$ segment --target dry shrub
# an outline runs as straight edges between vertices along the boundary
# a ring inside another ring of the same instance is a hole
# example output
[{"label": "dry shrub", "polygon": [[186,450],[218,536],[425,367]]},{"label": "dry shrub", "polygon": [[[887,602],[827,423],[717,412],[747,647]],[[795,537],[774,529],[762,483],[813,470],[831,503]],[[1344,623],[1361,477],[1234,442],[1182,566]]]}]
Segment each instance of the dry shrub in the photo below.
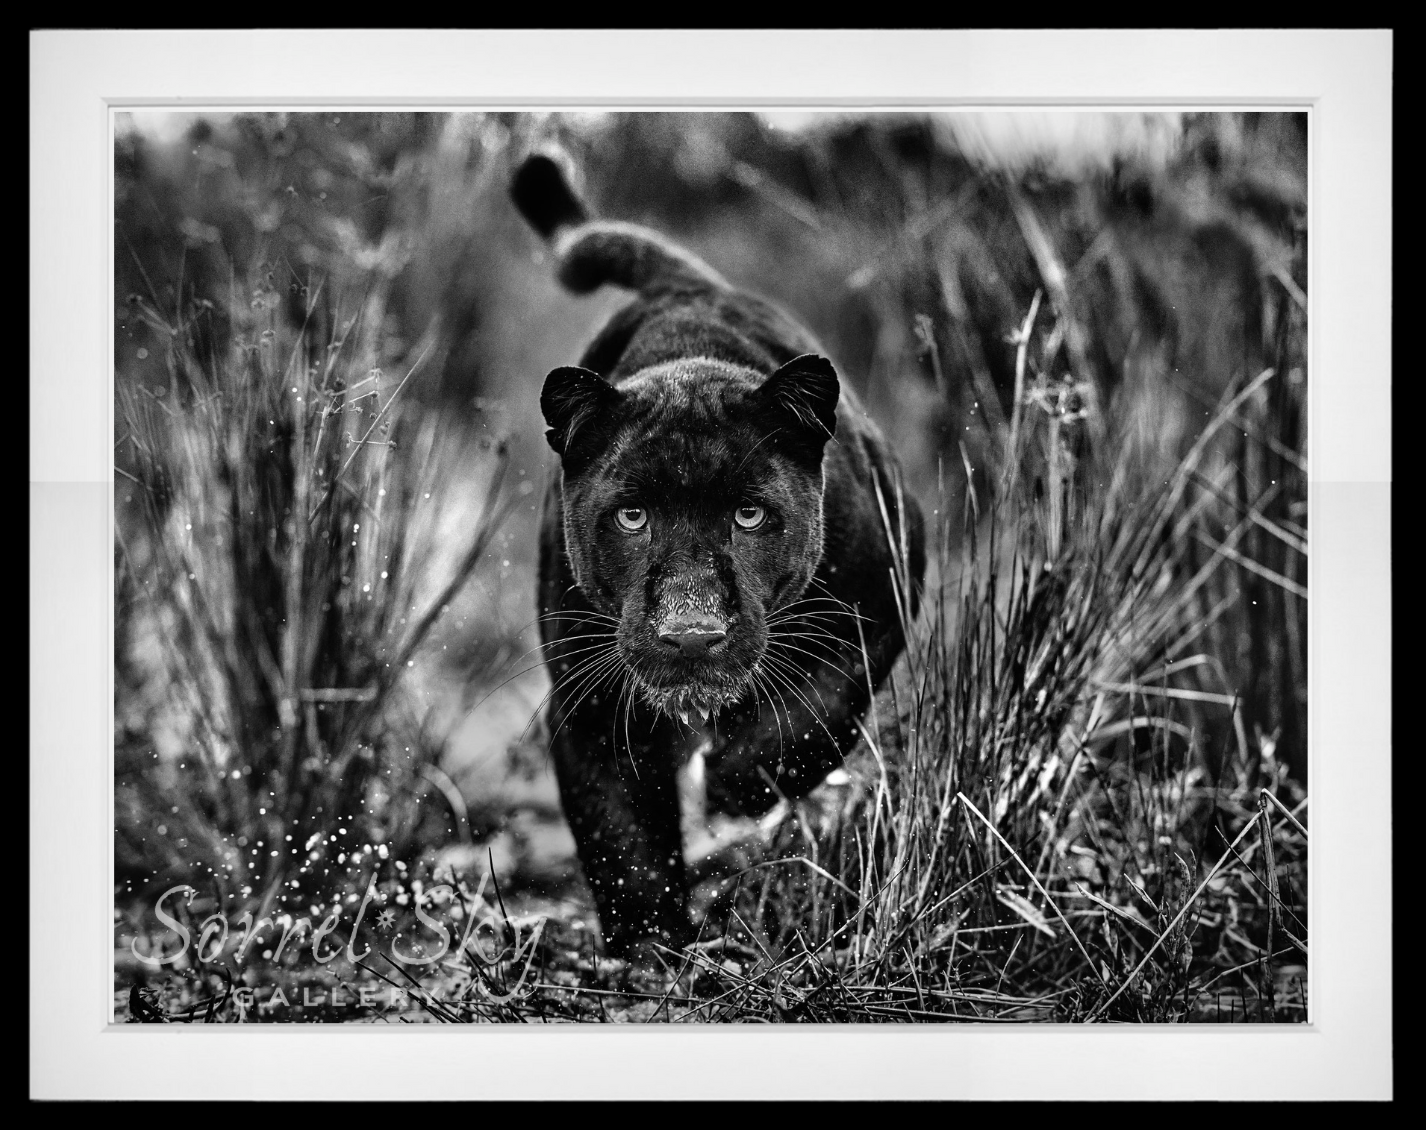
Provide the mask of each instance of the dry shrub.
[{"label": "dry shrub", "polygon": [[[184,881],[202,886],[223,910],[255,903],[259,917],[288,901],[299,907],[344,890],[355,866],[410,857],[453,836],[460,816],[440,793],[449,789],[422,730],[425,703],[408,676],[435,623],[479,562],[508,508],[503,444],[469,439],[468,432],[405,396],[439,352],[434,333],[402,359],[384,355],[379,278],[352,309],[337,310],[330,339],[319,340],[281,315],[279,289],[260,282],[225,320],[232,332],[203,362],[197,349],[209,313],[202,304],[181,321],[168,321],[145,299],[130,302],[166,344],[167,388],[121,380],[117,405],[126,457],[117,528],[117,865],[128,889]],[[321,286],[300,297],[315,310]]]}]

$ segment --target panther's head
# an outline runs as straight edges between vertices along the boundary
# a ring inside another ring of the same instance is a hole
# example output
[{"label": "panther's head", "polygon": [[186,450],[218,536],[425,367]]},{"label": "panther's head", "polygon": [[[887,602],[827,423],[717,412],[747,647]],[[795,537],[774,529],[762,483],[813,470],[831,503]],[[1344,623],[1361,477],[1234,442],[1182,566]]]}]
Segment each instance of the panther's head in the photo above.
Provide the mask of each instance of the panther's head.
[{"label": "panther's head", "polygon": [[565,544],[577,583],[596,609],[618,621],[616,638],[621,658],[645,702],[671,715],[703,715],[743,697],[756,678],[768,644],[770,618],[803,595],[823,552],[823,451],[835,430],[839,383],[832,363],[812,354],[792,360],[770,376],[702,357],[647,368],[616,388],[585,368],[560,368],[549,374],[541,400],[551,446],[561,455]]}]

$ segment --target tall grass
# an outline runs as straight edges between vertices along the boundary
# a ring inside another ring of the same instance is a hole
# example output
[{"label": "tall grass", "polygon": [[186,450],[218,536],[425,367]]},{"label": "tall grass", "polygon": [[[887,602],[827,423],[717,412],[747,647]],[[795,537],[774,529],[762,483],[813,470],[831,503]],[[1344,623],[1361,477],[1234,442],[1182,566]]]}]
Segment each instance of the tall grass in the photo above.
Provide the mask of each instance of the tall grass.
[{"label": "tall grass", "polygon": [[[438,751],[422,734],[424,703],[408,676],[441,614],[478,563],[508,509],[502,445],[478,444],[406,396],[439,351],[434,331],[403,359],[384,355],[381,279],[377,278],[349,305],[292,282],[309,316],[295,325],[279,312],[289,289],[261,281],[226,313],[227,338],[211,336],[209,303],[166,318],[154,302],[134,296],[132,309],[166,344],[167,387],[121,379],[116,390],[121,452],[116,553],[118,702],[116,851],[120,878],[130,890],[186,881],[226,913],[235,905],[256,906],[256,916],[345,894],[354,866],[408,858],[455,833],[460,815],[441,793],[453,791],[433,762]],[[330,337],[310,333],[311,314],[324,304]]]}]

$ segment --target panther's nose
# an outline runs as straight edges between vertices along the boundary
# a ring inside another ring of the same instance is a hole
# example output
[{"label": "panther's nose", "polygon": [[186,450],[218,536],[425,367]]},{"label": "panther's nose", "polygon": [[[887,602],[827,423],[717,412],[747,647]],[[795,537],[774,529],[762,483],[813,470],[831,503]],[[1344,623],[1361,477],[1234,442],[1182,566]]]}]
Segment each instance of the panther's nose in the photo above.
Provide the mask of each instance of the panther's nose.
[{"label": "panther's nose", "polygon": [[691,659],[705,656],[708,650],[726,638],[726,622],[710,615],[691,618],[674,620],[666,624],[660,634],[660,640],[667,645],[678,648],[684,658]]}]

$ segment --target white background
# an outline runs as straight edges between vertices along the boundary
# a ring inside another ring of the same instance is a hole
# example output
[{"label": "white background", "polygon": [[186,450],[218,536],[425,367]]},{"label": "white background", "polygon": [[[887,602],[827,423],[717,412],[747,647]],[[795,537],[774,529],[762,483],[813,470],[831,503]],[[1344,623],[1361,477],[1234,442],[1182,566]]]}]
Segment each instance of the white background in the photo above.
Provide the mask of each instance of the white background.
[{"label": "white background", "polygon": [[[971,1097],[1382,1098],[1391,1096],[1390,585],[1391,36],[1389,32],[34,32],[30,39],[30,1090],[33,1097]],[[112,680],[110,106],[319,105],[328,103],[439,106],[807,107],[858,106],[1311,107],[1310,668],[1312,1026],[1291,1028],[986,1027],[689,1028],[108,1026],[112,989]]]}]

